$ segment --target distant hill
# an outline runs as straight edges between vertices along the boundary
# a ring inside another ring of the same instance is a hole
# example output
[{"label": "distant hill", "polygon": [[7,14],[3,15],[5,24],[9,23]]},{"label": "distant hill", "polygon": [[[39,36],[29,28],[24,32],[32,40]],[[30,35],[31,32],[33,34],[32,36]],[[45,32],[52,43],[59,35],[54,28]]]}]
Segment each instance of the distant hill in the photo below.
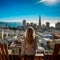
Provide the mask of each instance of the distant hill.
[{"label": "distant hill", "polygon": [[0,26],[6,26],[13,27],[22,26],[22,23],[20,22],[0,22]]}]

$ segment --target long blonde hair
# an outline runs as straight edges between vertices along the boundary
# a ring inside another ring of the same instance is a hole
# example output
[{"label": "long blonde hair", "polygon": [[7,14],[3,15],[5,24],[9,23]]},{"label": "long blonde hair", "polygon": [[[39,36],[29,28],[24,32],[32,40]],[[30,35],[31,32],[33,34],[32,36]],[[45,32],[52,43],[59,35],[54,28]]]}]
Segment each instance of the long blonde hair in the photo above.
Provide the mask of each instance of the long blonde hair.
[{"label": "long blonde hair", "polygon": [[31,44],[34,42],[35,34],[35,32],[33,28],[31,27],[30,27],[26,30],[25,35],[25,42]]}]

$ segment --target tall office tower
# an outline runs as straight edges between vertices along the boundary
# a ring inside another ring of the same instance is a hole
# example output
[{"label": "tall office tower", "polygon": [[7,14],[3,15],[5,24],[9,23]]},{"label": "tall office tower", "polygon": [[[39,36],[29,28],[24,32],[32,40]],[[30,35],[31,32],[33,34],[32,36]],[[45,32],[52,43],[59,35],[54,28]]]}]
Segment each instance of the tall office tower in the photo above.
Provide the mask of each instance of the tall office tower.
[{"label": "tall office tower", "polygon": [[39,28],[41,28],[41,16],[39,16]]},{"label": "tall office tower", "polygon": [[23,26],[25,30],[26,28],[26,20],[23,20]]},{"label": "tall office tower", "polygon": [[46,29],[48,30],[50,26],[50,23],[48,22],[46,22]]}]

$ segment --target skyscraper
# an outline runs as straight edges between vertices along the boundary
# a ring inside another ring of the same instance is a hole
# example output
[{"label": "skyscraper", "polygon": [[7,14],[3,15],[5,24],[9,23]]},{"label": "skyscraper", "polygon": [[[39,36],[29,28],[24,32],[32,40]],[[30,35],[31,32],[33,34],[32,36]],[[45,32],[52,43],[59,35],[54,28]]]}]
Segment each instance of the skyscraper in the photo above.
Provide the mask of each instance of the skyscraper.
[{"label": "skyscraper", "polygon": [[39,28],[41,28],[41,16],[39,16]]},{"label": "skyscraper", "polygon": [[50,26],[50,23],[48,22],[46,22],[46,29],[48,30]]},{"label": "skyscraper", "polygon": [[25,30],[26,28],[26,20],[23,20],[23,26]]}]

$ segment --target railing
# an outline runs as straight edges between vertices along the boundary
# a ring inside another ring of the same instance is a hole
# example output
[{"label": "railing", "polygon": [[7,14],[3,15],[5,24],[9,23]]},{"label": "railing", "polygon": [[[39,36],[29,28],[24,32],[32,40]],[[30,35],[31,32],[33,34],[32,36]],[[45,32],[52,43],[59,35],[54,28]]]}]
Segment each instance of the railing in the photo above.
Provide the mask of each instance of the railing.
[{"label": "railing", "polygon": [[[32,59],[32,56],[27,56],[15,55],[9,55],[10,59],[11,60],[47,60],[51,60],[52,55],[39,56],[34,56],[34,58]],[[58,58],[55,60],[60,60],[60,55],[59,55],[55,58]],[[2,60],[4,60],[3,58]],[[6,60],[7,60],[7,59],[6,58]]]},{"label": "railing", "polygon": [[[26,56],[26,55],[25,56],[20,56],[20,55],[9,55],[10,58],[10,60],[44,60],[44,56]],[[34,57],[33,59],[32,57]],[[13,57],[11,58],[11,57]],[[13,58],[13,59],[12,59]]]},{"label": "railing", "polygon": [[[15,47],[14,49],[14,53],[11,54],[11,55],[9,55],[11,57],[12,56],[13,57],[13,60],[17,60],[18,59],[18,60],[32,60],[32,56],[23,56],[23,55],[20,55],[19,51],[18,51],[19,50],[18,48],[20,47],[17,47],[17,48]],[[51,60],[53,54],[51,54],[51,52],[49,53],[44,54],[42,53],[42,54],[40,53],[40,54],[37,54],[35,55],[33,60]],[[55,60],[57,59],[57,60],[60,60],[60,55],[57,56],[55,57]],[[16,52],[17,49],[17,52]],[[16,48],[16,49],[15,49]],[[10,58],[11,59],[11,58]]]}]

